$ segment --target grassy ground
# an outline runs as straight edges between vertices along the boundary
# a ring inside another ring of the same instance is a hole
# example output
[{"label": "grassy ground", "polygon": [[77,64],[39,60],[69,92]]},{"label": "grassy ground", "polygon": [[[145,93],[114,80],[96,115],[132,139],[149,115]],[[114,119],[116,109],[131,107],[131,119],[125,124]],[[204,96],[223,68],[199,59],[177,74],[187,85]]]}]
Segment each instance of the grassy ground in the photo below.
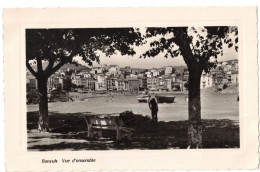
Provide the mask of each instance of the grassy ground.
[{"label": "grassy ground", "polygon": [[[156,125],[151,123],[151,119],[149,117],[145,117],[141,115],[134,115],[131,113],[122,113],[121,116],[126,126],[136,129],[135,130],[132,143],[124,141],[120,142],[115,142],[113,138],[106,138],[90,140],[87,137],[86,125],[82,113],[65,114],[55,113],[50,113],[50,126],[51,132],[47,133],[38,133],[37,130],[38,112],[28,112],[27,117],[28,141],[27,139],[28,146],[28,150],[33,151],[67,150],[107,150],[114,149],[112,150],[123,149],[187,149],[187,129],[188,121],[181,121],[159,122]],[[239,148],[239,127],[237,122],[223,119],[223,120],[202,120],[203,128],[203,148]]]}]

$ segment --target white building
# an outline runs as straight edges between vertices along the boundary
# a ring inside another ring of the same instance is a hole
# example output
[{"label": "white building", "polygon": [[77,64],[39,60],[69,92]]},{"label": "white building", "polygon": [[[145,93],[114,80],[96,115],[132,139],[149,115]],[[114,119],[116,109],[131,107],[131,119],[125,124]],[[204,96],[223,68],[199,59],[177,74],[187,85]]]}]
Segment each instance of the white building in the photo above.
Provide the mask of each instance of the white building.
[{"label": "white building", "polygon": [[83,78],[91,78],[91,74],[89,73],[85,73],[83,76]]},{"label": "white building", "polygon": [[106,80],[105,75],[101,74],[100,75],[96,75],[95,89],[98,90],[106,90]]},{"label": "white building", "polygon": [[124,80],[120,79],[116,80],[115,79],[115,84],[117,91],[125,91],[126,89],[126,82]]},{"label": "white building", "polygon": [[130,74],[130,78],[134,78],[137,79],[138,77],[138,76],[134,74]]},{"label": "white building", "polygon": [[82,84],[81,81],[80,75],[77,75],[73,73],[71,77],[71,82],[74,84],[78,86]]},{"label": "white building", "polygon": [[92,68],[90,73],[93,74],[99,74],[103,73],[103,68],[99,67],[94,67]]},{"label": "white building", "polygon": [[233,71],[231,74],[231,83],[234,84],[238,84],[239,80],[239,75],[237,71]]},{"label": "white building", "polygon": [[147,78],[147,88],[150,90],[157,90],[159,85],[158,80],[157,78],[153,77],[151,78]]},{"label": "white building", "polygon": [[232,65],[228,64],[224,66],[224,71],[231,71],[232,69]]},{"label": "white building", "polygon": [[66,73],[64,72],[60,72],[59,74],[64,77],[65,75],[66,77]]},{"label": "white building", "polygon": [[165,75],[170,75],[172,72],[172,67],[168,66],[170,67],[165,67]]},{"label": "white building", "polygon": [[172,90],[172,79],[171,78],[167,78],[165,79],[166,85],[166,87],[169,89],[167,90]]},{"label": "white building", "polygon": [[141,73],[137,75],[138,78],[142,78],[145,77],[144,73]]},{"label": "white building", "polygon": [[212,76],[209,76],[211,75],[204,73],[206,72],[203,72],[201,78],[201,82],[200,87],[201,89],[208,88],[213,86],[213,80]]},{"label": "white building", "polygon": [[155,69],[152,69],[151,72],[153,77],[159,76],[159,71]]},{"label": "white building", "polygon": [[177,82],[176,77],[176,75],[174,74],[171,75],[172,82]]},{"label": "white building", "polygon": [[149,78],[153,77],[152,76],[152,73],[148,71],[149,72],[145,72],[146,76]]},{"label": "white building", "polygon": [[227,62],[222,62],[222,66],[224,66],[228,64]]},{"label": "white building", "polygon": [[108,74],[111,75],[116,76],[118,72],[117,68],[118,69],[117,67],[110,67],[108,70]]}]

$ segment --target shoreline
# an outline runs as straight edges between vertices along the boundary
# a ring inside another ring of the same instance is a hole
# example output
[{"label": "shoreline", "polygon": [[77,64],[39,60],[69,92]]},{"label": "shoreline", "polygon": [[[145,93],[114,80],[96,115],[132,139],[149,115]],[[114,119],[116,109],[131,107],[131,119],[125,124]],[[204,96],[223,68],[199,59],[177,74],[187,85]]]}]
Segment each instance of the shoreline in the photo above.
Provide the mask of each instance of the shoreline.
[{"label": "shoreline", "polygon": [[[110,92],[112,93],[106,94],[94,94],[94,95],[91,93],[87,93],[73,92],[69,92],[69,97],[76,100],[79,100],[83,101],[84,99],[93,98],[106,97],[123,96],[137,96],[141,94],[124,93]],[[183,95],[188,95],[188,93],[186,92],[163,92],[159,93],[150,93],[153,94],[166,94]]]},{"label": "shoreline", "polygon": [[[114,92],[110,94],[97,94],[93,95],[92,93],[85,93],[73,92],[69,92],[69,96],[73,98],[73,97],[77,96],[84,99],[87,98],[94,98],[103,97],[120,96],[137,96],[141,94],[124,93],[114,93]],[[214,95],[223,94],[231,95],[236,94],[240,94],[237,92],[212,92],[207,90],[203,90],[202,92],[201,90],[201,94],[210,94]],[[150,94],[165,94],[182,95],[187,95],[188,97],[188,92],[164,92],[156,93],[158,92],[154,92]]]},{"label": "shoreline", "polygon": [[[135,93],[123,92],[124,93],[116,92],[112,92],[104,94],[98,94],[78,92],[68,92],[69,96],[67,101],[52,101],[55,102],[63,102],[80,101],[84,101],[85,99],[89,99],[103,97],[107,97],[122,96],[137,96],[142,94],[143,93],[133,94]],[[200,91],[201,95],[205,94],[218,95],[232,95],[237,94],[238,97],[239,95],[240,94],[236,91],[231,90],[222,92],[224,91],[217,92],[207,88],[208,89],[203,89]],[[151,92],[151,94],[158,94],[167,95],[167,94],[179,96],[177,95],[183,95],[188,96],[188,91],[182,92],[176,92],[170,91],[172,92]],[[29,103],[26,105],[36,105],[33,103]],[[36,104],[37,106],[37,103]]]}]

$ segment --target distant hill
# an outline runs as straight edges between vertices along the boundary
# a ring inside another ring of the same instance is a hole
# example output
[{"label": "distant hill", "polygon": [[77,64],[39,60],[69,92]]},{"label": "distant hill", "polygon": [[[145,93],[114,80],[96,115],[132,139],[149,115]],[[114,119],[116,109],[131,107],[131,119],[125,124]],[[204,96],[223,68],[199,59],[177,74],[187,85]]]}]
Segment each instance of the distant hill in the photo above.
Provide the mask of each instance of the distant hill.
[{"label": "distant hill", "polygon": [[181,65],[183,66],[173,66],[176,70],[177,71],[182,71],[188,67],[185,65]]},{"label": "distant hill", "polygon": [[[62,70],[67,70],[69,68],[73,68],[79,72],[83,70],[91,70],[91,68],[89,67],[84,66],[79,64],[77,67],[75,64],[69,64],[69,63],[64,65],[59,69]],[[45,63],[42,63],[43,70],[48,66],[48,62],[43,62]],[[35,64],[33,64],[31,65],[34,70],[37,71],[37,65]],[[26,69],[28,72],[30,71],[26,68]]]},{"label": "distant hill", "polygon": [[68,64],[70,63],[64,65],[59,69],[61,70],[65,70],[69,68],[73,68],[78,71],[87,70],[91,70],[91,68],[89,67],[84,66],[79,64],[77,67],[75,64]]},{"label": "distant hill", "polygon": [[231,64],[233,61],[238,62],[238,59],[234,59],[232,60],[220,61],[219,62],[219,63],[228,62],[226,63]]},{"label": "distant hill", "polygon": [[[183,69],[187,69],[187,66],[186,65],[183,65],[179,66],[172,66],[178,71],[183,71]],[[226,63],[230,64],[234,61],[238,62],[238,59],[232,59],[234,60],[230,60],[220,61],[218,63],[228,62]]]}]

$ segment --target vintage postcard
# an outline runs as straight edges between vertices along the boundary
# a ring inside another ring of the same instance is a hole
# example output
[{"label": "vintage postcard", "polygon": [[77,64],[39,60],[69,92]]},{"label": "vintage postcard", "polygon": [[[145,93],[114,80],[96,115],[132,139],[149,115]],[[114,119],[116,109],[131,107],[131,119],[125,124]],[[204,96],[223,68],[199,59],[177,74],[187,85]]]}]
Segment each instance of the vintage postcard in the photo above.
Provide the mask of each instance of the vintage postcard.
[{"label": "vintage postcard", "polygon": [[4,9],[4,30],[5,138],[6,167],[7,171],[58,171],[65,170],[72,171],[95,170],[175,170],[254,169],[258,167],[258,78],[257,55],[257,7],[207,7],[201,8],[178,7],[174,8],[69,8],[35,9]]}]

